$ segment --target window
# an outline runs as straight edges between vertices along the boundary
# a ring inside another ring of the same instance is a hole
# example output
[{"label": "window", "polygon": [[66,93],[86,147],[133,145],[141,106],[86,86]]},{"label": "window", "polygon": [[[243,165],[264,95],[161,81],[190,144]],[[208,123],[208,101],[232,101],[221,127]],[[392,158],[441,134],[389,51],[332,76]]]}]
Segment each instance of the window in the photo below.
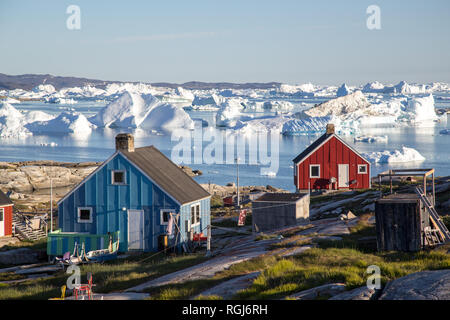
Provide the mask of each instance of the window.
[{"label": "window", "polygon": [[112,173],[112,184],[126,184],[126,174],[125,170],[113,170]]},{"label": "window", "polygon": [[320,178],[320,165],[310,165],[310,178]]},{"label": "window", "polygon": [[172,209],[161,209],[160,212],[161,216],[160,221],[161,221],[161,225],[167,225],[169,221],[170,217],[170,213],[174,213],[174,210]]},{"label": "window", "polygon": [[196,204],[191,206],[191,221],[192,225],[195,225],[200,223],[200,204]]},{"label": "window", "polygon": [[294,176],[297,176],[297,164],[294,164]]},{"label": "window", "polygon": [[90,207],[79,207],[78,210],[78,223],[92,223],[92,208]]},{"label": "window", "polygon": [[361,165],[358,165],[358,174],[367,174],[367,165],[365,164]]},{"label": "window", "polygon": [[0,222],[4,221],[4,208],[0,208]]}]

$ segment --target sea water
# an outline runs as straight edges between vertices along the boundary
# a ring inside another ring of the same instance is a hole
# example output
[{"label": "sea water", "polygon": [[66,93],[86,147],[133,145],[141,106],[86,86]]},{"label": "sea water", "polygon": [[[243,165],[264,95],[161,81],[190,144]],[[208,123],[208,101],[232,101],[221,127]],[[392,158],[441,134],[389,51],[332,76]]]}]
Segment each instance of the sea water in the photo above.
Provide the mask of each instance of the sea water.
[{"label": "sea water", "polygon": [[[50,160],[75,162],[94,161],[102,161],[108,158],[114,151],[114,136],[120,132],[127,132],[131,130],[97,129],[87,138],[81,139],[71,135],[35,135],[20,139],[12,138],[0,138],[0,161]],[[437,176],[450,175],[450,135],[439,134],[440,130],[446,129],[447,123],[438,123],[433,127],[423,127],[419,126],[363,128],[361,133],[365,135],[388,135],[388,143],[355,143],[352,136],[340,136],[361,153],[389,150],[397,150],[404,146],[416,149],[427,159],[422,162],[414,162],[390,164],[372,164],[371,169],[371,177],[382,171],[397,168],[435,168]],[[249,152],[247,147],[245,159],[239,159],[239,180],[241,185],[269,185],[294,191],[293,172],[293,159],[318,137],[318,135],[286,136],[278,135],[278,170],[272,176],[261,175],[261,165],[255,164],[249,164]],[[182,163],[196,169],[201,170],[203,174],[194,178],[200,183],[213,183],[223,185],[236,180],[238,166],[234,163],[210,164],[203,163]],[[47,104],[40,102],[28,102],[15,105],[18,110],[39,110],[55,114],[70,108],[83,113],[87,116],[95,114],[104,104],[100,102],[82,101],[72,105]],[[148,132],[135,135],[135,147],[154,145],[171,159],[173,149],[179,142],[171,140],[171,134],[166,132]],[[215,112],[207,111],[189,111],[190,116],[194,119],[202,119],[211,126],[208,130],[224,130],[213,127]],[[297,111],[327,99],[305,100],[294,101]],[[450,101],[436,99],[436,108],[450,108]],[[251,140],[255,138],[246,136],[241,139]],[[210,142],[204,141],[203,146],[207,146]],[[308,106],[301,105],[304,101]],[[55,146],[48,146],[53,142]]]}]

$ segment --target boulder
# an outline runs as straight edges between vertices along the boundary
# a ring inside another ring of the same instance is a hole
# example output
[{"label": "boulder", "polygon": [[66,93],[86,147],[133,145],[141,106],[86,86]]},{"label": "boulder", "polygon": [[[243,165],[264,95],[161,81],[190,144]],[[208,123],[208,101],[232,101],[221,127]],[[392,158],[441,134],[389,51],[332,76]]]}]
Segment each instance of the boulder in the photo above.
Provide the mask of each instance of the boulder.
[{"label": "boulder", "polygon": [[330,283],[332,284],[327,284],[317,287],[306,290],[290,295],[289,298],[300,300],[312,300],[316,299],[320,297],[328,296],[334,296],[346,290],[345,284],[341,283]]},{"label": "boulder", "polygon": [[373,299],[376,292],[376,290],[367,288],[365,285],[364,287],[360,287],[352,290],[343,292],[336,295],[329,299],[330,300],[371,300]]},{"label": "boulder", "polygon": [[426,271],[414,273],[401,278],[399,278],[387,283],[379,300],[450,300],[450,270],[436,270],[434,271]]}]

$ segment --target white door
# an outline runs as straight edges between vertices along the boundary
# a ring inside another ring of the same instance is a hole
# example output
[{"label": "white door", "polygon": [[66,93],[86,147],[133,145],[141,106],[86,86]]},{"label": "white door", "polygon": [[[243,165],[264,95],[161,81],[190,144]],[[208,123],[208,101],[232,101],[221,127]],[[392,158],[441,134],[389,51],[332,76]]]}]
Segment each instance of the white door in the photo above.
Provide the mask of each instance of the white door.
[{"label": "white door", "polygon": [[4,236],[4,219],[5,221],[4,212],[4,208],[0,208],[0,236]]},{"label": "white door", "polygon": [[349,165],[347,164],[338,164],[338,187],[341,188],[345,188],[349,187]]},{"label": "white door", "polygon": [[144,250],[144,210],[128,210],[128,250]]}]

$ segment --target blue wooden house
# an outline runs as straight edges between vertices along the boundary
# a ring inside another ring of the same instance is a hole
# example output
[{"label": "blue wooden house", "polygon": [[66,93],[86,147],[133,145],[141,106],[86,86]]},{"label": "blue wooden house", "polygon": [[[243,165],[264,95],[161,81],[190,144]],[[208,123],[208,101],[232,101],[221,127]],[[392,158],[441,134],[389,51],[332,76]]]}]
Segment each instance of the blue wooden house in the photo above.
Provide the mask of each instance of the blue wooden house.
[{"label": "blue wooden house", "polygon": [[61,255],[65,252],[73,250],[75,243],[84,243],[87,251],[106,248],[109,233],[119,236],[119,251],[124,252],[132,250],[153,251],[158,250],[158,237],[166,233],[171,214],[177,217],[171,237],[176,240],[179,247],[188,240],[190,235],[203,232],[205,235],[210,221],[210,194],[205,190],[174,163],[153,146],[138,148],[134,148],[134,137],[130,134],[118,134],[116,138],[116,152],[58,202],[58,216],[59,230],[49,234],[47,249],[49,256]]}]

